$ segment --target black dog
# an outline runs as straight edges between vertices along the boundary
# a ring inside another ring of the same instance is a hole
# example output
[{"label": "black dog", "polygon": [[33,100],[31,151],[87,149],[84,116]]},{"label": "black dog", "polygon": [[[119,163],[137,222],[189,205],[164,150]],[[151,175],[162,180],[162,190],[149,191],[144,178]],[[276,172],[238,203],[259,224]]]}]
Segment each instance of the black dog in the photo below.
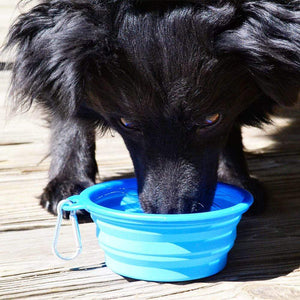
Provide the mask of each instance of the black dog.
[{"label": "black dog", "polygon": [[95,159],[95,129],[104,130],[111,127],[121,134],[132,157],[138,184],[139,197],[144,211],[148,213],[185,213],[205,211],[210,208],[217,180],[228,182],[249,189],[256,198],[255,210],[262,209],[263,190],[258,182],[249,176],[244,156],[240,129],[243,124],[257,126],[266,121],[276,105],[291,105],[296,102],[299,94],[300,62],[300,0],[257,1],[219,0],[166,1],[132,0],[45,0],[28,12],[20,16],[10,30],[7,48],[16,46],[17,53],[13,68],[12,89],[18,104],[30,104],[34,101],[42,105],[49,114],[52,132],[50,180],[41,197],[41,204],[55,214],[58,201],[94,184],[97,167]]}]

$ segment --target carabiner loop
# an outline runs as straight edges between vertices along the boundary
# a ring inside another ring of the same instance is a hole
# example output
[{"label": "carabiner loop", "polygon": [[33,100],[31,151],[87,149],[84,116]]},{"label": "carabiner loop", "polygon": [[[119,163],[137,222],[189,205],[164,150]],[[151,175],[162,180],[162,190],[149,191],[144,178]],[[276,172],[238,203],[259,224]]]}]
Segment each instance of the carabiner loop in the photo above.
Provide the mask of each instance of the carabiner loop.
[{"label": "carabiner loop", "polygon": [[76,247],[76,251],[72,256],[68,257],[63,256],[58,252],[57,247],[58,240],[60,232],[61,225],[63,217],[63,207],[67,202],[69,206],[70,205],[74,203],[71,200],[67,199],[60,201],[57,207],[57,214],[58,212],[57,220],[54,237],[52,245],[52,250],[55,255],[59,258],[63,260],[71,260],[75,258],[80,254],[82,250],[82,246],[80,233],[79,228],[76,212],[75,210],[70,210],[70,218],[72,222],[73,233],[75,237]]}]

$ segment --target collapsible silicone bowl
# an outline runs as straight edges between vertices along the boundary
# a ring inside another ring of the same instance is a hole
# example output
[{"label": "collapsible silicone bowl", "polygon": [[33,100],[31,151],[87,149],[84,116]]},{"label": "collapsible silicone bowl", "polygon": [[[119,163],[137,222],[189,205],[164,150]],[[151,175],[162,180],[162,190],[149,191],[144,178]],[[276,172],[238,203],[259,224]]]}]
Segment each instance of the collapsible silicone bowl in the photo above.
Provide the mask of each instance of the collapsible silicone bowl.
[{"label": "collapsible silicone bowl", "polygon": [[62,210],[73,211],[77,209],[84,209],[88,211],[96,225],[96,232],[100,246],[105,252],[106,265],[116,273],[124,276],[142,280],[168,282],[192,280],[210,276],[220,271],[225,267],[229,250],[233,247],[236,236],[236,228],[243,214],[253,202],[253,198],[250,193],[240,188],[220,183],[217,186],[216,192],[211,211],[203,213],[181,214],[144,214],[140,207],[137,192],[137,184],[135,179],[126,179],[102,183],[88,188],[79,195],[70,197],[68,202],[63,205]]}]

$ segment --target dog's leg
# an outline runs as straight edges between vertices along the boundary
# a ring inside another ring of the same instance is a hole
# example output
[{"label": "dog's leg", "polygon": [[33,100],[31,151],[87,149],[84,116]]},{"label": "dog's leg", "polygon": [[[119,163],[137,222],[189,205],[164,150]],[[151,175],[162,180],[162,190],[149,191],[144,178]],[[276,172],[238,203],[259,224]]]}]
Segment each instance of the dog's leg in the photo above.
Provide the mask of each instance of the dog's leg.
[{"label": "dog's leg", "polygon": [[[75,194],[79,194],[82,190],[94,184],[97,171],[97,164],[95,158],[95,131],[92,123],[74,118],[69,120],[55,119],[51,120],[51,155],[52,159],[49,174],[49,182],[44,191],[41,197],[41,205],[51,213],[56,214],[57,205],[59,201]],[[89,221],[89,214],[84,211],[78,213],[78,216],[81,221]],[[68,217],[66,213],[64,217]]]},{"label": "dog's leg", "polygon": [[236,124],[231,131],[228,137],[227,142],[221,153],[219,164],[218,175],[218,179],[223,182],[239,186],[246,189],[251,192],[254,198],[254,202],[249,211],[248,214],[258,214],[263,212],[265,208],[266,196],[265,190],[261,183],[257,179],[253,178],[249,175],[249,171],[243,150],[243,146],[240,126]]}]

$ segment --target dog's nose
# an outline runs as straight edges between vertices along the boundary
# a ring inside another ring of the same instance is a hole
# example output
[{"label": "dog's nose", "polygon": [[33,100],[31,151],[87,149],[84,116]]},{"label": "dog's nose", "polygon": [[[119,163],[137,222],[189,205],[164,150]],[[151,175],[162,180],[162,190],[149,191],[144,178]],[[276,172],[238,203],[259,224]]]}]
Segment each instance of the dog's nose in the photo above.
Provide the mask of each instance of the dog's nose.
[{"label": "dog's nose", "polygon": [[176,193],[176,187],[170,190],[167,189],[163,191],[159,190],[152,190],[152,192],[147,192],[147,189],[141,193],[140,192],[139,198],[143,209],[145,213],[160,214],[178,214],[195,213],[208,211],[210,209],[214,195],[214,189],[210,188],[203,189],[202,192],[197,189],[191,192],[191,191],[182,196],[182,192],[180,193]]},{"label": "dog's nose", "polygon": [[166,204],[165,201],[153,201],[149,201],[145,200],[145,197],[140,197],[141,204],[145,213],[158,214],[175,214],[186,213],[191,212],[187,209],[183,209],[179,207],[176,207],[172,205]]},{"label": "dog's nose", "polygon": [[142,207],[145,213],[164,214],[176,214],[195,213],[208,211],[211,207],[217,182],[217,163],[214,161],[209,164],[200,157],[199,162],[184,158],[177,155],[176,157],[155,159],[145,164],[146,168],[139,168],[137,174],[139,199]]}]

